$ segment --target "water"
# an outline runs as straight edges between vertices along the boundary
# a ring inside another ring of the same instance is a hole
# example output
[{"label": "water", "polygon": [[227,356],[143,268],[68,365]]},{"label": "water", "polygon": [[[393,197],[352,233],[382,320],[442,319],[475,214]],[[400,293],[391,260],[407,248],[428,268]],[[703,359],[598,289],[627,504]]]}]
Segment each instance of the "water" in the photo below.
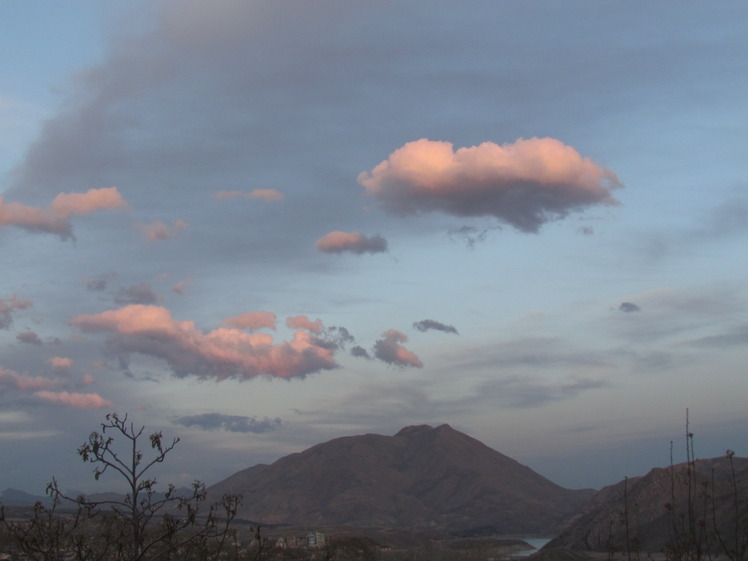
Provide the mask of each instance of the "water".
[{"label": "water", "polygon": [[517,558],[526,557],[534,553],[541,548],[551,540],[548,538],[523,538],[523,542],[524,541],[535,548],[533,549],[523,550],[513,554],[512,557]]}]

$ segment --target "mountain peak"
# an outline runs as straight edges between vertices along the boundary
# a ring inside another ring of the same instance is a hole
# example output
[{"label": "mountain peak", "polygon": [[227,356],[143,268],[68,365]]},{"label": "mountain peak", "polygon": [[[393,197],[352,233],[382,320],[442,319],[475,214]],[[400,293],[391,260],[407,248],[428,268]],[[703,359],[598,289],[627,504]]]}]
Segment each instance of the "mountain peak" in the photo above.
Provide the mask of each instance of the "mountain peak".
[{"label": "mountain peak", "polygon": [[421,434],[425,434],[431,432],[455,432],[449,424],[442,424],[434,428],[430,425],[423,424],[425,425],[415,425],[402,428],[394,437],[410,437]]},{"label": "mountain peak", "polygon": [[497,533],[548,533],[588,501],[592,493],[565,490],[526,467],[445,424],[436,426],[418,425],[405,427],[394,436],[370,434],[337,438],[283,458],[260,470],[246,469],[211,487],[207,493],[218,498],[228,491],[252,498],[240,508],[240,517],[266,524],[313,524],[327,526],[359,526],[410,529],[449,529],[457,532],[490,527]]},{"label": "mountain peak", "polygon": [[425,433],[434,430],[432,426],[423,424],[425,425],[415,425],[409,426],[402,428],[399,432],[395,434],[395,437],[407,437]]}]

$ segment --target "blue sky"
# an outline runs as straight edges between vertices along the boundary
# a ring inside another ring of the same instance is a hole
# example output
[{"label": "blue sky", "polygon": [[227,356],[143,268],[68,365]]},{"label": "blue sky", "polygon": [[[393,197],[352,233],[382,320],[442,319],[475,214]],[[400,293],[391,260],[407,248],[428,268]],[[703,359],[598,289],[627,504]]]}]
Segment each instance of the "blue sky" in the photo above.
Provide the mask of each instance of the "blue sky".
[{"label": "blue sky", "polygon": [[0,485],[39,493],[53,474],[68,487],[91,489],[91,477],[74,450],[110,411],[127,412],[135,422],[183,439],[160,478],[180,484],[199,478],[210,484],[248,467],[338,436],[368,433],[394,434],[405,425],[448,423],[567,487],[599,487],[668,463],[670,440],[681,458],[687,408],[699,457],[715,456],[730,448],[746,456],[745,364],[748,339],[748,193],[747,132],[748,47],[745,3],[663,2],[449,2],[269,1],[52,2],[0,3],[3,60],[0,64],[0,244],[4,265],[0,285]]}]

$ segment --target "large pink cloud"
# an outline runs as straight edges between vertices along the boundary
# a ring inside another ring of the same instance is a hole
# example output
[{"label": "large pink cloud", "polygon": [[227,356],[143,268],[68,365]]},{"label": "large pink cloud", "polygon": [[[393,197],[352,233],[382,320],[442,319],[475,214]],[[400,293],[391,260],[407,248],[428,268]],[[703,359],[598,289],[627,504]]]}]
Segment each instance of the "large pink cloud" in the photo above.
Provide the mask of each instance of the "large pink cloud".
[{"label": "large pink cloud", "polygon": [[569,212],[581,210],[591,205],[612,205],[618,202],[611,196],[611,190],[622,186],[615,174],[581,155],[573,148],[553,138],[531,138],[500,146],[490,142],[454,150],[452,143],[422,139],[407,143],[371,170],[360,174],[358,180],[368,194],[380,200],[387,210],[400,214],[411,214],[428,211],[436,211],[467,217],[492,216],[523,231],[536,232],[543,223],[566,216]]},{"label": "large pink cloud", "polygon": [[387,241],[382,237],[377,235],[368,237],[359,232],[332,231],[316,241],[315,246],[318,250],[328,253],[335,253],[350,252],[359,254],[368,253],[379,253],[387,251]]},{"label": "large pink cloud", "polygon": [[422,367],[423,364],[416,354],[401,345],[409,340],[406,335],[394,329],[386,330],[382,335],[382,338],[377,341],[374,346],[374,353],[375,357],[390,364],[403,367],[406,366]]},{"label": "large pink cloud", "polygon": [[33,394],[48,402],[66,405],[80,409],[98,409],[106,407],[112,407],[113,404],[96,393],[81,393],[62,391],[63,392],[39,391]]},{"label": "large pink cloud", "polygon": [[30,231],[49,233],[57,235],[63,239],[72,238],[72,226],[69,220],[75,215],[87,215],[97,211],[122,209],[128,206],[115,186],[97,189],[91,189],[84,193],[62,193],[56,196],[48,208],[31,207],[17,202],[6,203],[0,195],[0,226],[14,226]]},{"label": "large pink cloud", "polygon": [[261,375],[290,378],[337,367],[333,357],[336,347],[303,330],[296,331],[290,341],[275,343],[271,335],[245,332],[238,329],[222,327],[205,333],[197,329],[192,321],[176,321],[166,308],[150,305],[132,305],[91,315],[80,315],[73,318],[71,324],[88,333],[110,333],[107,348],[112,352],[125,356],[130,353],[139,353],[161,358],[167,362],[175,375],[182,377],[192,375],[205,378],[210,377],[220,380],[231,377],[246,379]]}]

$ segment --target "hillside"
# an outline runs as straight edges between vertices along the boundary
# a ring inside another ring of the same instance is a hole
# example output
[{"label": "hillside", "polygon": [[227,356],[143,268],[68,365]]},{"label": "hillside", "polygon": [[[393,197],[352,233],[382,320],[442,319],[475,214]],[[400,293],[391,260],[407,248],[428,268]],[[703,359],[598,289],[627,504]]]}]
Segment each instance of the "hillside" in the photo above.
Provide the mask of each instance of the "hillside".
[{"label": "hillside", "polygon": [[209,496],[214,499],[227,492],[243,494],[244,501],[238,516],[265,524],[312,524],[320,526],[374,526],[414,530],[435,530],[464,535],[494,533],[498,534],[555,532],[572,515],[579,512],[595,493],[589,490],[575,491],[562,488],[523,465],[447,425],[434,428],[425,425],[405,428],[392,437],[372,434],[334,439],[280,459],[270,465],[258,465],[239,472],[209,488]]},{"label": "hillside", "polygon": [[735,544],[736,532],[739,541],[748,544],[748,458],[733,458],[732,467],[727,458],[723,457],[675,465],[671,468],[656,468],[643,476],[626,480],[602,489],[590,502],[585,513],[572,525],[545,547],[550,548],[560,547],[580,551],[626,551],[627,538],[633,549],[644,551],[661,551],[667,547],[686,547],[688,542],[719,547],[719,539],[729,544]]}]

